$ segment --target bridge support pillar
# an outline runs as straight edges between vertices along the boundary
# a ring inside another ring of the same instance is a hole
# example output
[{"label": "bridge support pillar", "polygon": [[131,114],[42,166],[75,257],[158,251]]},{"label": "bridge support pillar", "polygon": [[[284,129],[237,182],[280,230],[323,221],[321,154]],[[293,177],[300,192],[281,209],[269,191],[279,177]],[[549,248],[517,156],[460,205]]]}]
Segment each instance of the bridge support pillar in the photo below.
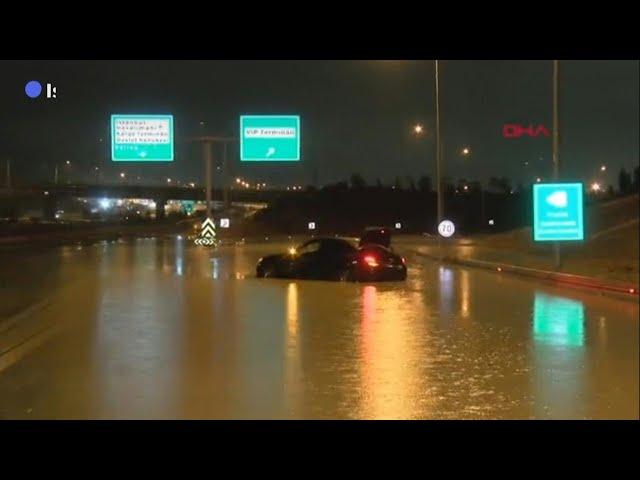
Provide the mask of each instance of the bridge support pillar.
[{"label": "bridge support pillar", "polygon": [[165,211],[166,203],[167,203],[166,199],[155,199],[156,209],[156,220],[163,220],[165,217]]}]

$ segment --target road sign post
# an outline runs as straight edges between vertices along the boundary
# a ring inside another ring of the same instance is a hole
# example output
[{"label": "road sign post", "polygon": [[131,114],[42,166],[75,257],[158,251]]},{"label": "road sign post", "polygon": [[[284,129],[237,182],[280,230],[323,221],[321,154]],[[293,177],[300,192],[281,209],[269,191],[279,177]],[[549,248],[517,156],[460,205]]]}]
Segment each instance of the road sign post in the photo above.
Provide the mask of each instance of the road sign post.
[{"label": "road sign post", "polygon": [[117,162],[172,162],[174,158],[173,115],[127,115],[113,114],[111,118],[111,145],[112,161]]},{"label": "road sign post", "polygon": [[240,155],[241,161],[254,161],[258,162],[273,161],[300,161],[300,117],[295,115],[242,115],[240,119]]},{"label": "road sign post", "polygon": [[550,241],[554,242],[565,241],[580,241],[584,239],[583,198],[583,183],[550,183],[548,184],[534,184],[533,189],[533,227],[534,241]]}]

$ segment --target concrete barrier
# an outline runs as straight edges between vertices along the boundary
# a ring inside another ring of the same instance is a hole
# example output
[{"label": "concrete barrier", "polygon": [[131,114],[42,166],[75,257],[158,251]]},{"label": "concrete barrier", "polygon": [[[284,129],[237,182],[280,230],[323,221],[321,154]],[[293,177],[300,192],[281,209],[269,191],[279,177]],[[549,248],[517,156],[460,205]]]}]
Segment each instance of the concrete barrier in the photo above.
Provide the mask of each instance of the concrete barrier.
[{"label": "concrete barrier", "polygon": [[572,274],[542,270],[502,263],[485,261],[472,259],[465,259],[449,256],[440,257],[436,255],[432,255],[414,250],[410,250],[415,254],[440,261],[490,270],[500,273],[510,273],[522,276],[551,282],[568,286],[591,289],[618,294],[627,297],[633,297],[638,298],[640,288],[638,285],[612,281],[602,280],[594,278]]}]

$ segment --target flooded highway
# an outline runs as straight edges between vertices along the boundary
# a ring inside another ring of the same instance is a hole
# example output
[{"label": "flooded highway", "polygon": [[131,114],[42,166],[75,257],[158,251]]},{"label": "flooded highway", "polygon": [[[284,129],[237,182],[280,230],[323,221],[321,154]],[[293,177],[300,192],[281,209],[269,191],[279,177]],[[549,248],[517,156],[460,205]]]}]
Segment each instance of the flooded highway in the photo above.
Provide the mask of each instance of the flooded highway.
[{"label": "flooded highway", "polygon": [[397,250],[407,258],[408,278],[405,283],[361,284],[255,278],[255,264],[261,256],[286,250],[288,243],[228,245],[215,249],[196,247],[185,238],[169,237],[57,247],[36,252],[0,250],[0,419],[69,419],[308,419],[503,419],[639,418],[639,346],[638,303],[567,289],[487,271],[445,265],[420,257],[403,244]]}]

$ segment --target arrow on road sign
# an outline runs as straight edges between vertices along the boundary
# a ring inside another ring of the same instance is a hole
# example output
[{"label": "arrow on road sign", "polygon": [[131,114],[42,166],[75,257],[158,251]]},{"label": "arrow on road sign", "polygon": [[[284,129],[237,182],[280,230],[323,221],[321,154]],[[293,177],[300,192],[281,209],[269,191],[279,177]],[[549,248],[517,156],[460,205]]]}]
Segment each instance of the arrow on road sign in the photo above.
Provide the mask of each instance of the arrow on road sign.
[{"label": "arrow on road sign", "polygon": [[568,200],[567,197],[567,191],[561,190],[553,193],[546,198],[547,203],[557,208],[563,208],[567,207]]}]

